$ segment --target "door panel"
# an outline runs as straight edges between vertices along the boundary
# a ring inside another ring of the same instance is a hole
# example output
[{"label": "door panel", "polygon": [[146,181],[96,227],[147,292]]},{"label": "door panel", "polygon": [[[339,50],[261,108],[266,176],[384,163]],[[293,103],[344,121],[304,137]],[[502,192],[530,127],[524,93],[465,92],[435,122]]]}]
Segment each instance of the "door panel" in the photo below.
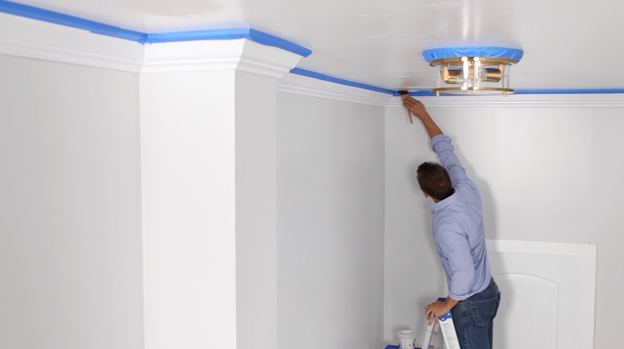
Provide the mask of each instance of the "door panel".
[{"label": "door panel", "polygon": [[494,326],[494,347],[508,349],[555,349],[571,348],[588,349],[593,348],[595,288],[596,245],[588,245],[492,240],[488,240],[488,253],[493,275],[501,291],[501,304]]}]

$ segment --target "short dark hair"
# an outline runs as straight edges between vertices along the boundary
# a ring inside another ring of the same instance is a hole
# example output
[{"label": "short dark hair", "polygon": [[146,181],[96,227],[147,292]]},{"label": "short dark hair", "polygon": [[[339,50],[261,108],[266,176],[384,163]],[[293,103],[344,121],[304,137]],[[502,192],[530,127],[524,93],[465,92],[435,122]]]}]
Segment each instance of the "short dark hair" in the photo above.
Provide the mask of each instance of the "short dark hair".
[{"label": "short dark hair", "polygon": [[433,198],[437,200],[443,200],[453,194],[453,190],[450,176],[443,166],[434,162],[424,162],[417,168],[417,176],[419,185],[422,191],[426,193]]}]

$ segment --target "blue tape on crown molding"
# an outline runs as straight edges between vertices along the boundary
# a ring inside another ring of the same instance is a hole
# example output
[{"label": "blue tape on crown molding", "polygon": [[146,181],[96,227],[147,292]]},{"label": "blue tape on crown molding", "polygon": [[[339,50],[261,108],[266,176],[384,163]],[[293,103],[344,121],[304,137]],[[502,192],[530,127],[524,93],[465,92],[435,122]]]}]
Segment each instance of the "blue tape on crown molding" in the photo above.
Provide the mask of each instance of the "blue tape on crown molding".
[{"label": "blue tape on crown molding", "polygon": [[[248,28],[169,33],[155,34],[147,34],[55,12],[4,0],[0,0],[0,12],[75,28],[106,36],[118,38],[141,43],[159,43],[181,41],[247,39],[264,45],[277,47],[307,58],[313,51],[304,47],[268,34]],[[453,48],[432,49],[424,51],[423,55],[427,61],[443,58],[469,56],[503,57],[520,60],[523,54],[523,50],[497,47],[457,47]],[[399,97],[399,92],[374,86],[342,79],[298,68],[293,68],[291,73],[340,84],[393,95]],[[516,90],[514,94],[624,94],[624,89],[560,89],[558,90]],[[429,91],[410,92],[410,96],[436,96]]]},{"label": "blue tape on crown molding", "polygon": [[310,49],[271,35],[249,28],[216,30],[170,33],[154,34],[146,34],[72,16],[3,0],[0,0],[0,12],[84,30],[98,34],[132,41],[140,43],[159,43],[181,41],[247,39],[263,45],[272,46],[306,57],[313,53]]},{"label": "blue tape on crown molding", "polygon": [[303,69],[297,68],[293,68],[290,73],[309,77],[317,79],[335,83],[354,87],[383,93],[388,94],[394,95],[398,92],[391,90],[377,87],[370,85],[365,84],[337,78]]},{"label": "blue tape on crown molding", "polygon": [[[436,96],[436,94],[431,92],[427,90],[423,90],[425,91],[419,91],[409,92],[409,95],[413,97],[418,96]],[[394,92],[393,96],[400,96],[400,94],[397,90],[397,92]]]},{"label": "blue tape on crown molding", "polygon": [[304,57],[308,57],[312,52],[310,49],[271,35],[249,28],[237,28],[233,29],[208,30],[202,31],[179,32],[155,34],[147,34],[147,43],[153,44],[160,43],[205,40],[224,40],[247,39],[263,45],[277,47]]},{"label": "blue tape on crown molding", "polygon": [[308,48],[298,45],[288,41],[265,33],[252,29],[250,29],[249,35],[251,40],[258,43],[265,45],[278,47],[290,52],[303,56],[305,58],[312,54],[312,50]]},{"label": "blue tape on crown molding", "polygon": [[142,44],[147,40],[146,34],[104,24],[97,22],[46,10],[2,0],[0,0],[0,12],[6,13],[28,18],[80,29],[86,30],[94,33],[117,38],[138,42]]},{"label": "blue tape on crown molding", "polygon": [[441,48],[425,50],[423,56],[427,62],[439,59],[468,56],[469,57],[478,57],[507,58],[516,60],[519,62],[523,56],[523,51],[518,49],[498,47],[453,47],[449,48]]}]

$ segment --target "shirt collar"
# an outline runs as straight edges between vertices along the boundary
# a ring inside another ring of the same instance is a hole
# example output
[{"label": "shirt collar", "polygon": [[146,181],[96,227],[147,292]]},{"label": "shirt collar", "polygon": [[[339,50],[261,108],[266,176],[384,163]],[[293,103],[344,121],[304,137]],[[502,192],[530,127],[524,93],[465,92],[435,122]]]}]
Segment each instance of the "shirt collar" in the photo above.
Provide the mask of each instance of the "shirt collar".
[{"label": "shirt collar", "polygon": [[448,206],[457,200],[457,191],[455,191],[452,195],[443,200],[436,203],[429,207],[432,214]]}]

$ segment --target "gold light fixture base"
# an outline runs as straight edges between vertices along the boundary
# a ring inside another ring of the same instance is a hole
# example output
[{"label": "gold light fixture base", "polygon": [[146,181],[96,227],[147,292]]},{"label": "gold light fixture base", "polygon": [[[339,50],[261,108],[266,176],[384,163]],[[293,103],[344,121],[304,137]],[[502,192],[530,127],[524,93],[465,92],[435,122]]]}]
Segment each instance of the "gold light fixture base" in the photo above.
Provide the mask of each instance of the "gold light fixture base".
[{"label": "gold light fixture base", "polygon": [[465,95],[487,94],[490,95],[500,93],[504,96],[514,93],[514,89],[509,88],[509,67],[517,63],[517,60],[508,58],[498,57],[472,57],[465,56],[461,57],[444,58],[431,61],[429,64],[437,69],[438,74],[436,87],[430,91],[438,96],[442,94]]},{"label": "gold light fixture base", "polygon": [[480,91],[493,92],[502,92],[505,97],[507,93],[508,94],[512,94],[516,91],[514,89],[506,88],[486,87],[482,87],[475,89],[471,87],[464,89],[460,87],[447,87],[443,88],[435,88],[430,91],[439,95],[439,93],[448,94],[461,94],[457,92],[461,91],[466,93],[460,93],[463,94],[474,94]]}]

